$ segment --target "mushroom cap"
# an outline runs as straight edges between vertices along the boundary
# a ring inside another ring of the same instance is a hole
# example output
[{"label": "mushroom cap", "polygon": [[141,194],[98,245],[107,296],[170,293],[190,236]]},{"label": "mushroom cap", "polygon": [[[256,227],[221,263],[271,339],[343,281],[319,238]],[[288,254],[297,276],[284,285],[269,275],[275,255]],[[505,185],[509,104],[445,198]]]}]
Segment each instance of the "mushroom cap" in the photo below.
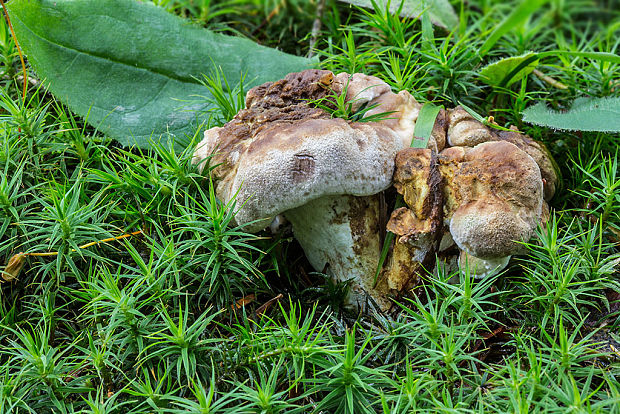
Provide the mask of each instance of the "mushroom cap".
[{"label": "mushroom cap", "polygon": [[[238,224],[248,224],[247,231],[258,231],[270,224],[264,220],[323,196],[340,195],[366,196],[378,193],[391,185],[396,152],[403,147],[401,136],[387,126],[377,122],[351,122],[330,116],[326,111],[312,106],[310,101],[325,98],[330,94],[341,93],[343,75],[335,79],[330,71],[309,70],[287,75],[286,79],[261,85],[250,90],[246,98],[247,109],[240,111],[233,120],[220,128],[213,128],[205,132],[205,137],[195,152],[194,163],[212,155],[211,165],[217,165],[214,171],[217,180],[216,193],[225,203],[236,197],[237,212],[235,218]],[[392,93],[388,85],[376,78],[359,75],[352,77],[346,93],[360,93],[360,101]],[[368,84],[377,84],[377,88],[368,88]]]},{"label": "mushroom cap", "polygon": [[[246,96],[246,109],[241,111],[226,125],[207,130],[194,155],[195,164],[209,157],[211,165],[215,165],[216,193],[221,200],[228,202],[236,197],[236,220],[238,224],[248,224],[247,231],[258,231],[270,224],[264,220],[323,196],[338,195],[368,196],[387,189],[392,183],[395,156],[398,150],[410,145],[420,105],[408,92],[393,93],[385,82],[375,77],[361,74],[350,75],[343,72],[335,77],[331,71],[307,70],[302,72],[289,74],[282,80],[267,83],[251,89]],[[387,119],[376,122],[354,122],[332,117],[324,110],[313,106],[312,101],[328,99],[331,95],[345,92],[348,99],[357,110],[364,104],[378,106],[366,114],[389,111],[395,111]],[[434,133],[435,139],[428,144],[434,148],[444,146],[446,125],[439,122]]]},{"label": "mushroom cap", "polygon": [[541,175],[544,180],[544,197],[547,201],[551,199],[555,192],[559,177],[559,171],[547,149],[543,144],[514,129],[508,131],[504,130],[497,130],[486,126],[474,118],[460,106],[448,111],[449,125],[447,133],[447,139],[450,146],[465,147],[473,147],[483,142],[496,141],[504,141],[512,143],[531,156],[538,165],[540,169]]},{"label": "mushroom cap", "polygon": [[[238,203],[243,204],[237,213],[236,220],[239,224],[274,216],[279,213],[305,204],[310,201],[324,196],[345,194],[359,196],[373,195],[391,186],[395,155],[399,148],[398,137],[390,129],[376,125],[360,124],[350,124],[341,119],[311,119],[284,127],[277,131],[269,130],[251,144],[239,162],[235,175],[228,188],[219,190],[229,200],[236,194]],[[263,228],[269,223],[261,222],[249,228],[257,230]]]},{"label": "mushroom cap", "polygon": [[[482,259],[495,258],[513,254],[520,249],[519,242],[529,240],[540,220],[542,212],[543,196],[542,180],[538,166],[532,157],[509,142],[501,141],[481,143],[472,149],[462,150],[462,159],[458,167],[445,173],[444,177],[448,183],[446,193],[453,211],[448,211],[450,233],[459,248],[474,256]],[[454,150],[448,154],[451,163],[455,160]]]}]

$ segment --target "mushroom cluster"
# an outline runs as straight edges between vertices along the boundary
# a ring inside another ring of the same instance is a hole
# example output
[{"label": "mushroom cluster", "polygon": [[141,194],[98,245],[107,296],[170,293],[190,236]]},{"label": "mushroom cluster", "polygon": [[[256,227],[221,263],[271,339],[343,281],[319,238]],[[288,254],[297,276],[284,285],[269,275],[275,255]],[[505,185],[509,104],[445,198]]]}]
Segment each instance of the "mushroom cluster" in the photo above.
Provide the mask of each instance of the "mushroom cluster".
[{"label": "mushroom cluster", "polygon": [[[505,266],[511,255],[520,252],[520,241],[527,241],[544,215],[545,203],[553,194],[557,178],[551,159],[542,145],[517,131],[500,131],[486,127],[461,108],[440,111],[426,149],[409,148],[421,106],[408,91],[393,93],[388,85],[378,78],[357,73],[352,75],[319,70],[308,70],[252,88],[247,94],[246,107],[224,126],[207,130],[194,155],[194,163],[204,163],[209,158],[216,180],[216,194],[225,203],[236,197],[236,221],[250,231],[260,231],[281,215],[291,222],[294,234],[312,266],[340,281],[350,281],[349,304],[364,307],[369,297],[383,310],[393,305],[389,297],[410,289],[423,267],[433,269],[437,259],[464,267],[481,276]],[[359,122],[337,118],[314,103],[328,100],[334,95],[345,94],[353,112],[364,108],[363,117],[389,112],[375,122]],[[386,229],[398,235],[380,278],[375,277]],[[403,195],[406,206],[395,210],[388,219],[383,192],[393,186]]]}]

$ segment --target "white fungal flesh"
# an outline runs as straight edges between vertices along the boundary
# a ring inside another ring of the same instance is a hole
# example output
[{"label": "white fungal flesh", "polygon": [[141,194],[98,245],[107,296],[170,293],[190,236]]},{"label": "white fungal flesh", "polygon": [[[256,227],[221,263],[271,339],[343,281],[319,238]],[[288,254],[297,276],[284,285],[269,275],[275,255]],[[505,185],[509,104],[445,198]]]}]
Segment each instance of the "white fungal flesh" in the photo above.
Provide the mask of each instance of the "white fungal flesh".
[{"label": "white fungal flesh", "polygon": [[286,218],[292,223],[294,235],[300,244],[312,266],[318,271],[326,270],[337,281],[351,281],[347,303],[358,308],[363,307],[369,294],[381,308],[388,308],[390,303],[385,294],[377,287],[373,288],[374,274],[379,261],[380,243],[378,231],[371,231],[377,222],[379,205],[377,196],[360,197],[348,196],[325,196],[312,201],[300,207],[285,212]]}]

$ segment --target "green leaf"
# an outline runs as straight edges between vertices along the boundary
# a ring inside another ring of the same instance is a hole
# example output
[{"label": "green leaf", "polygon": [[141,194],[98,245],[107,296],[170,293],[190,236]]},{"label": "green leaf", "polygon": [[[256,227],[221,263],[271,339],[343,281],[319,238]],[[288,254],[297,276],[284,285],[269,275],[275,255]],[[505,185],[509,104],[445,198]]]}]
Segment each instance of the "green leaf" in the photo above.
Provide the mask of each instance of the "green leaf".
[{"label": "green leaf", "polygon": [[431,103],[425,103],[420,110],[414,129],[414,136],[410,145],[413,148],[426,148],[431,135],[437,117],[441,109],[442,108]]},{"label": "green leaf", "polygon": [[258,45],[249,40],[215,33],[193,25],[149,3],[130,0],[12,0],[8,5],[17,36],[38,76],[48,82],[51,92],[79,115],[84,116],[90,111],[88,122],[125,145],[137,144],[146,148],[149,137],[158,137],[168,132],[176,136],[177,142],[187,135],[193,135],[196,129],[208,116],[206,112],[210,107],[204,98],[200,99],[197,95],[210,97],[208,90],[197,81],[203,73],[209,73],[216,66],[220,66],[230,85],[234,87],[244,73],[250,86],[281,78],[285,74],[309,68],[316,62]]},{"label": "green leaf", "polygon": [[480,73],[485,81],[491,85],[501,87],[507,87],[511,84],[521,79],[533,71],[542,59],[549,57],[556,57],[559,55],[566,55],[587,58],[614,63],[620,63],[620,56],[612,53],[600,52],[582,52],[572,51],[554,50],[540,53],[530,52],[520,56],[507,58],[491,64],[482,69]]},{"label": "green leaf", "polygon": [[481,70],[480,74],[485,82],[492,86],[507,87],[513,83],[520,80],[531,73],[535,69],[539,62],[539,60],[534,52],[529,52],[519,56],[505,58],[490,64]]},{"label": "green leaf", "polygon": [[620,63],[620,56],[616,54],[612,53],[604,52],[581,52],[577,51],[557,50],[550,51],[538,53],[538,58],[542,59],[547,57],[561,55],[559,54],[566,55],[587,58],[614,63]]},{"label": "green leaf", "polygon": [[484,56],[490,51],[493,46],[503,35],[512,30],[526,20],[549,0],[523,0],[520,5],[515,8],[492,32],[480,49],[480,56]]},{"label": "green leaf", "polygon": [[563,112],[551,110],[542,102],[528,108],[523,111],[523,121],[555,129],[568,130],[612,132],[620,132],[620,98],[616,97],[612,98],[577,98],[574,102],[570,110]]},{"label": "green leaf", "polygon": [[[450,29],[454,28],[458,25],[459,21],[458,17],[453,8],[448,0],[402,0],[402,11],[401,9],[400,16],[405,17],[418,18],[428,7],[428,12],[431,22],[438,26]],[[401,5],[401,1],[397,0],[374,0],[381,10],[385,10],[389,1],[389,9],[391,13],[396,13]],[[339,0],[359,7],[369,8],[373,8],[373,0]]]}]

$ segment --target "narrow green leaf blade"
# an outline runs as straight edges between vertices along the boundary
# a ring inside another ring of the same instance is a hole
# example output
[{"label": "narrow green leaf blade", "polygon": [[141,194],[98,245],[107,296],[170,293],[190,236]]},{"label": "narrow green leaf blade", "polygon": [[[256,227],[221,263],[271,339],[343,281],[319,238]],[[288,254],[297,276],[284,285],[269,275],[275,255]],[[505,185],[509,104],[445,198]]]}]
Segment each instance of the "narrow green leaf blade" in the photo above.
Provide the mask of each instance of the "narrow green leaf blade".
[{"label": "narrow green leaf blade", "polygon": [[608,98],[577,98],[574,102],[570,110],[563,112],[551,110],[542,102],[528,108],[523,111],[523,120],[526,122],[561,130],[595,131],[608,132],[620,132],[620,97]]},{"label": "narrow green leaf blade", "polygon": [[614,63],[620,63],[620,55],[612,53],[606,52],[583,52],[579,51],[557,50],[550,51],[538,53],[538,57],[542,59],[547,57],[561,55],[559,54],[587,58]]},{"label": "narrow green leaf blade", "polygon": [[195,79],[210,72],[215,65],[221,67],[231,87],[238,82],[242,73],[246,73],[246,79],[253,85],[280,78],[287,73],[302,70],[312,66],[314,61],[294,56],[255,44],[249,40],[215,33],[193,25],[149,3],[130,0],[13,0],[8,5],[17,36],[38,76],[48,82],[51,92],[78,114],[85,116],[90,109],[89,122],[125,145],[137,144],[144,147],[148,146],[148,139],[168,132],[180,139],[186,134],[192,135],[196,127],[206,119],[209,106],[196,95],[209,96],[208,91]]},{"label": "narrow green leaf blade", "polygon": [[[430,19],[432,23],[438,26],[450,29],[456,28],[459,22],[458,17],[452,6],[448,0],[391,0],[389,4],[389,9],[392,14],[396,13],[403,2],[403,6],[400,15],[404,17],[418,18],[424,11],[427,7]],[[369,8],[372,9],[373,5],[371,0],[339,0],[359,7]],[[388,0],[374,0],[381,10],[386,10]]]},{"label": "narrow green leaf blade", "polygon": [[429,140],[437,117],[441,107],[429,103],[425,103],[420,110],[414,129],[414,136],[411,142],[411,147],[416,148],[426,148]]},{"label": "narrow green leaf blade", "polygon": [[493,31],[489,36],[480,49],[480,56],[485,56],[502,36],[527,19],[542,6],[550,0],[523,0],[520,5],[515,8]]}]

